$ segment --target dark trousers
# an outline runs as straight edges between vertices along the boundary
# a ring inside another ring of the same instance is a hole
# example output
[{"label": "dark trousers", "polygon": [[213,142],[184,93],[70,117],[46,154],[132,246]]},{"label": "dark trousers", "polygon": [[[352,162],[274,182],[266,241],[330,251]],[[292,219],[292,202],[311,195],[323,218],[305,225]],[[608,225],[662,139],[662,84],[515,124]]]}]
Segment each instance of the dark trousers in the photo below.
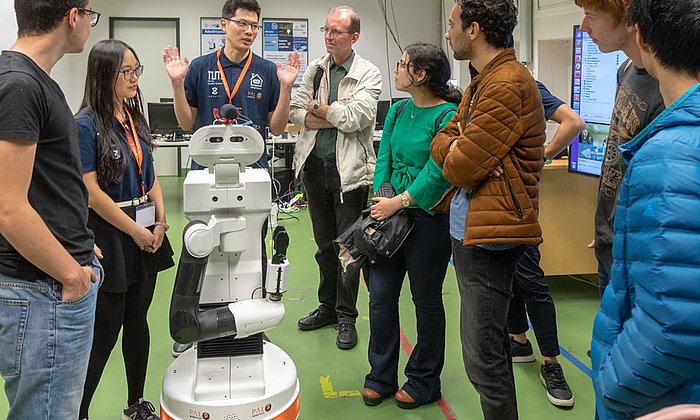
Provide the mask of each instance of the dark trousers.
[{"label": "dark trousers", "polygon": [[368,200],[368,187],[361,187],[351,191],[341,192],[340,178],[335,159],[319,159],[312,155],[306,161],[303,171],[303,181],[307,197],[314,238],[317,246],[315,257],[319,267],[320,279],[318,294],[321,310],[337,314],[340,323],[354,323],[358,315],[356,307],[359,283],[359,276],[349,281],[346,287],[341,280],[341,268],[332,241],[336,238],[358,219]]},{"label": "dark trousers", "polygon": [[548,286],[544,279],[544,273],[540,267],[540,253],[537,245],[527,245],[523,255],[517,264],[514,278],[513,289],[508,318],[508,329],[511,334],[522,334],[528,330],[528,315],[532,325],[542,356],[555,357],[559,355],[559,346],[557,334],[556,313],[555,306]]},{"label": "dark trousers", "polygon": [[444,363],[445,341],[445,314],[442,298],[442,288],[451,251],[449,231],[449,216],[445,214],[431,215],[420,209],[407,209],[409,214],[416,224],[400,249],[390,258],[378,257],[376,263],[370,266],[368,284],[370,296],[370,339],[368,353],[371,370],[365,379],[365,387],[373,389],[383,395],[390,395],[398,389],[398,366],[400,346],[399,298],[404,278],[407,272],[416,315],[417,341],[406,365],[405,372],[408,381],[402,388],[418,402],[430,402],[440,398],[440,376]]},{"label": "dark trousers", "polygon": [[610,280],[613,262],[612,251],[612,247],[603,247],[595,246],[595,253],[598,263],[598,274],[599,296],[601,299]]},{"label": "dark trousers", "polygon": [[460,320],[460,328],[463,358],[468,378],[479,394],[484,418],[488,420],[509,420],[518,418],[514,379],[511,360],[510,341],[507,328],[507,320],[515,267],[524,252],[524,245],[519,245],[510,249],[497,251],[484,249],[477,246],[465,246],[458,240],[452,238],[453,257],[461,299]]},{"label": "dark trousers", "polygon": [[79,418],[87,418],[89,406],[111,352],[115,345],[120,331],[123,326],[122,348],[128,387],[128,405],[132,404],[143,397],[150,344],[150,337],[147,319],[147,313],[153,298],[156,281],[156,275],[152,275],[142,282],[130,285],[126,293],[116,293],[102,292],[98,293],[93,344],[91,349],[84,391],[79,414]]}]

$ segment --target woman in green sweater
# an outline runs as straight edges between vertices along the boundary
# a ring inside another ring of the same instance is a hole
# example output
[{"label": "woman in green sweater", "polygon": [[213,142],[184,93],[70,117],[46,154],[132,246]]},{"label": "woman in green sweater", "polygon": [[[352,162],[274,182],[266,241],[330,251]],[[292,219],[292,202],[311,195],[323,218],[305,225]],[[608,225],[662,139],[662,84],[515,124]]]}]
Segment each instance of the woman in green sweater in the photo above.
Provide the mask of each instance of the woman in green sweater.
[{"label": "woman in green sweater", "polygon": [[[372,369],[365,379],[363,397],[364,403],[373,407],[392,395],[400,408],[413,408],[438,400],[440,396],[440,376],[444,361],[445,333],[445,315],[442,300],[442,286],[450,256],[449,220],[446,214],[436,214],[429,210],[441,197],[447,186],[440,169],[430,156],[430,144],[437,131],[451,119],[461,98],[460,91],[448,84],[451,69],[446,55],[439,47],[429,44],[420,43],[407,46],[395,70],[396,89],[410,94],[410,98],[395,103],[388,112],[376,164],[374,183],[375,193],[382,183],[390,182],[397,194],[394,198],[373,197],[371,216],[377,220],[384,220],[404,207],[415,223],[414,228],[399,250],[390,258],[378,257],[377,263],[370,267],[368,284],[370,295],[370,326],[369,361]],[[399,296],[407,271],[416,312],[418,340],[405,368],[406,382],[399,390],[398,383],[398,364],[400,347]]]}]

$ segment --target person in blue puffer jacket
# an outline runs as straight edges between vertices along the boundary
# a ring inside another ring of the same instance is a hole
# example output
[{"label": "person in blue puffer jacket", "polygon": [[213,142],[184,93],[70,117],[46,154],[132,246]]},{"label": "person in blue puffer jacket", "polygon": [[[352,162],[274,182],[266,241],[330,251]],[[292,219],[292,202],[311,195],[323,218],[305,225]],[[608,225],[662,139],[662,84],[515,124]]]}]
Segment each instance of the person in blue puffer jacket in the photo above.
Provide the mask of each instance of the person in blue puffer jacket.
[{"label": "person in blue puffer jacket", "polygon": [[624,419],[646,414],[670,405],[700,402],[700,54],[697,48],[700,43],[700,0],[632,0],[627,12],[629,22],[638,28],[637,40],[646,69],[657,79],[667,109],[631,141],[620,147],[623,158],[629,165],[620,190],[614,225],[612,277],[594,324],[592,348],[592,377],[597,400],[597,417],[601,419]]}]

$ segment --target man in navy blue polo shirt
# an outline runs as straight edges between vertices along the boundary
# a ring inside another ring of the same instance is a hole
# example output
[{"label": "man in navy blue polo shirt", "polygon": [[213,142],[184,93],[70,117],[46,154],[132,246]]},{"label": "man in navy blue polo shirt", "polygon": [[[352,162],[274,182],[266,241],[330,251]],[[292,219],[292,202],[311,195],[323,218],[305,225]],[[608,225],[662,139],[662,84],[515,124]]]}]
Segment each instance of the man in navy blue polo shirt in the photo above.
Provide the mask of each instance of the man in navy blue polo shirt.
[{"label": "man in navy blue polo shirt", "polygon": [[[222,9],[221,26],[226,35],[225,45],[221,50],[196,58],[190,65],[187,58],[181,61],[177,47],[170,46],[165,49],[163,58],[167,73],[172,82],[174,105],[178,122],[184,130],[196,129],[210,124],[214,121],[213,110],[229,103],[239,108],[242,117],[239,122],[248,118],[265,139],[268,126],[272,134],[281,135],[288,121],[291,89],[299,71],[299,53],[291,54],[287,65],[283,68],[253,53],[251,47],[259,31],[260,6],[256,0],[227,0]],[[267,153],[254,166],[267,168]]]}]

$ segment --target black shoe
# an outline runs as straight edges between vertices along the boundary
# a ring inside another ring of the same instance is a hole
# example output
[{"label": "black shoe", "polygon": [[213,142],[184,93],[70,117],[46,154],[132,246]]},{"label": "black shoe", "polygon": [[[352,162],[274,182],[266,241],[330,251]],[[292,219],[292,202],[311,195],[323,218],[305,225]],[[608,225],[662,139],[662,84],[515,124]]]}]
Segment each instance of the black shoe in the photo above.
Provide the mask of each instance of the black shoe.
[{"label": "black shoe", "polygon": [[540,370],[540,378],[547,391],[547,398],[552,404],[558,407],[572,407],[574,404],[574,397],[565,379],[560,363],[545,361]]},{"label": "black shoe", "polygon": [[155,408],[152,403],[141,398],[141,399],[124,410],[122,418],[124,420],[159,420],[159,417],[155,415]]},{"label": "black shoe", "polygon": [[591,351],[589,348],[586,353],[589,358],[591,358]]},{"label": "black shoe", "polygon": [[325,326],[334,324],[338,323],[337,316],[335,313],[329,313],[325,311],[320,308],[318,308],[313,311],[307,316],[299,319],[298,324],[298,328],[303,331],[314,330]]},{"label": "black shoe", "polygon": [[351,349],[355,347],[358,341],[358,336],[356,328],[354,324],[348,323],[340,323],[338,327],[338,334],[336,342],[338,348],[346,350]]},{"label": "black shoe", "polygon": [[535,361],[535,358],[532,346],[528,339],[525,344],[520,343],[511,336],[510,338],[511,342],[511,346],[512,360],[513,363],[522,363],[531,362]]}]

